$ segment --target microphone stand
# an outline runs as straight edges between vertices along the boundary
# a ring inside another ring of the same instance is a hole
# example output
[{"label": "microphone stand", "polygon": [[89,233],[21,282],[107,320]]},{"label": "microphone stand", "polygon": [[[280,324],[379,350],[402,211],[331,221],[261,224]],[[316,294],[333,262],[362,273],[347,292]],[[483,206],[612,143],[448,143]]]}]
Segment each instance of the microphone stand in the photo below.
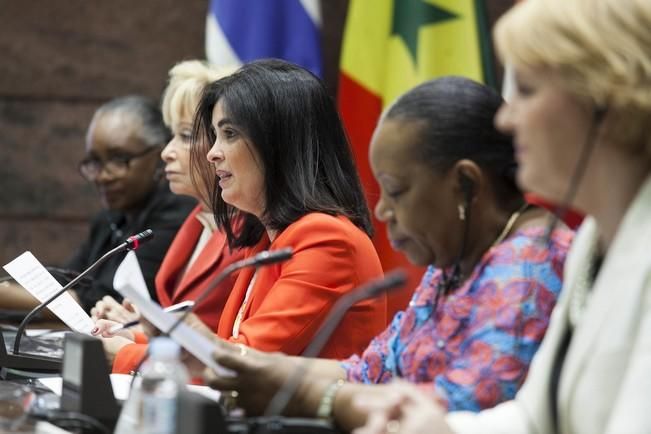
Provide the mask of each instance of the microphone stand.
[{"label": "microphone stand", "polygon": [[[257,267],[282,262],[291,258],[293,254],[293,249],[289,247],[271,251],[263,251],[250,258],[244,259],[234,262],[229,265],[218,275],[210,282],[206,286],[202,293],[195,299],[191,308],[184,311],[177,319],[167,331],[161,330],[163,336],[171,337],[172,333],[187,317],[210,293],[213,289],[234,272],[246,267],[255,266]],[[148,356],[146,353],[133,370],[137,373]],[[133,385],[133,379],[131,384]]]},{"label": "microphone stand", "polygon": [[21,322],[16,332],[13,350],[13,354],[8,354],[4,345],[4,338],[2,337],[2,348],[0,348],[0,365],[5,368],[31,369],[53,371],[59,370],[61,366],[61,361],[50,357],[27,355],[23,355],[19,353],[21,340],[27,326],[35,316],[56,299],[115,254],[125,251],[137,249],[141,243],[146,241],[153,237],[153,232],[150,228],[138,234],[130,237],[123,243],[106,253],[85,270],[55,293],[45,301],[41,303],[29,312]]},{"label": "microphone stand", "polygon": [[185,311],[173,324],[164,334],[168,336],[182,323],[193,310],[196,307],[209,295],[213,288],[220,284],[223,280],[234,272],[247,267],[253,266],[257,267],[280,262],[290,259],[294,251],[290,248],[278,249],[280,250],[264,251],[259,253],[250,258],[234,262],[229,265],[207,285],[203,292],[195,299],[192,308]]}]

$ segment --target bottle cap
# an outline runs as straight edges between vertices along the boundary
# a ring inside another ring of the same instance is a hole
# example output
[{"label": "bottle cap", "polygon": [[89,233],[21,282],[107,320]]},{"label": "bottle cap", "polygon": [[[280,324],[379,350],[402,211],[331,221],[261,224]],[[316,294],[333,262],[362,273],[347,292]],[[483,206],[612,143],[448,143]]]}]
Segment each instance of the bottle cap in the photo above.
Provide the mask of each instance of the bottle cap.
[{"label": "bottle cap", "polygon": [[150,341],[149,348],[151,358],[168,360],[173,359],[178,359],[180,352],[180,348],[178,344],[171,339],[167,337],[156,337]]}]

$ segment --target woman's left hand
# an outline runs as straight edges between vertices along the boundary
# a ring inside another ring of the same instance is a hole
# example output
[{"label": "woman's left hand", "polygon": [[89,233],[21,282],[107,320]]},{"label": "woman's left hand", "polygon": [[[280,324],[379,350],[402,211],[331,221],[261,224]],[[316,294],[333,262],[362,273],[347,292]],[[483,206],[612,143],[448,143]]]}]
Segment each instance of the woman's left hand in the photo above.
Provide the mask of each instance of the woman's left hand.
[{"label": "woman's left hand", "polygon": [[427,395],[414,386],[401,381],[394,383],[387,387],[367,387],[354,398],[355,407],[367,414],[366,424],[362,427],[354,430],[353,434],[449,434],[453,434],[445,420],[445,412],[431,396]]},{"label": "woman's left hand", "polygon": [[121,323],[125,323],[139,319],[140,315],[135,306],[126,300],[124,300],[122,304],[118,303],[112,296],[104,296],[91,310],[91,318],[96,321],[102,319],[107,319]]}]

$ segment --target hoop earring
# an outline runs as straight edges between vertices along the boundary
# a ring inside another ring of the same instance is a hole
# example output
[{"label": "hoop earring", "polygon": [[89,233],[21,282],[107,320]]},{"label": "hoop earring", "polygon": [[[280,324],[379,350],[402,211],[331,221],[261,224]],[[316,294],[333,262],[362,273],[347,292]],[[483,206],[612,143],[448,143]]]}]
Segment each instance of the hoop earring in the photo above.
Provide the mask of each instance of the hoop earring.
[{"label": "hoop earring", "polygon": [[466,219],[466,206],[461,204],[458,205],[458,210],[459,220],[461,221],[465,221]]}]

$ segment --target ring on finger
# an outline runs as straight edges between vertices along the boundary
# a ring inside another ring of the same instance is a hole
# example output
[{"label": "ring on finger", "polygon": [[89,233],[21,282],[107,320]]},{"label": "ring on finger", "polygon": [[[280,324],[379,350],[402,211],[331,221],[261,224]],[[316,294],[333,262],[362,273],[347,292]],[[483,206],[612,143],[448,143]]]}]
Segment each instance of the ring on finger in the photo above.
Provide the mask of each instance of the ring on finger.
[{"label": "ring on finger", "polygon": [[220,401],[224,409],[228,412],[230,412],[237,408],[237,402],[239,395],[238,391],[233,390],[228,391],[223,391],[220,398]]}]

